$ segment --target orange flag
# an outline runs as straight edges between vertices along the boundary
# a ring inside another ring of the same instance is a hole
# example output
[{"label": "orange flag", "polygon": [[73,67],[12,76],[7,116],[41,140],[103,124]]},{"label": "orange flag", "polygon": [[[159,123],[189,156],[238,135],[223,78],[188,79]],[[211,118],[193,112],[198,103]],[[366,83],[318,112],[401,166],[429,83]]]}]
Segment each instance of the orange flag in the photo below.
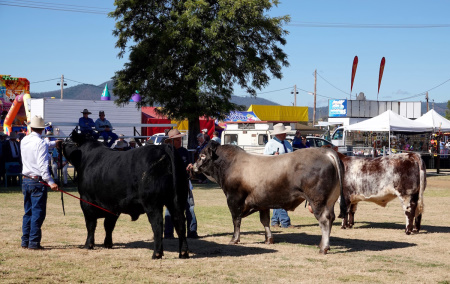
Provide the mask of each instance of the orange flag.
[{"label": "orange flag", "polygon": [[[358,63],[358,58],[359,57],[355,56],[353,62],[352,70],[351,81],[351,91],[352,93],[352,89],[355,76]],[[351,97],[351,92],[350,95]]]},{"label": "orange flag", "polygon": [[380,87],[383,74],[385,65],[385,57],[383,57],[380,64],[379,77],[378,85],[378,89],[377,98],[378,96]]}]

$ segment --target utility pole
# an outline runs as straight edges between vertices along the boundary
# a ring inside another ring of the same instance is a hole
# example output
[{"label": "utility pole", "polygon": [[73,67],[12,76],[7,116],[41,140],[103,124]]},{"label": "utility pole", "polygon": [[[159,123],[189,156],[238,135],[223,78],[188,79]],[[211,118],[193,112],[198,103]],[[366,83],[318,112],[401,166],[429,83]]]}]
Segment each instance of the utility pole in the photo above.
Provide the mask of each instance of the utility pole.
[{"label": "utility pole", "polygon": [[315,125],[316,113],[316,93],[317,77],[317,69],[315,69],[314,75],[315,79],[314,86],[314,99],[313,116],[313,126]]},{"label": "utility pole", "polygon": [[427,113],[429,110],[429,105],[428,100],[429,102],[428,93],[427,91],[426,94],[426,99]]},{"label": "utility pole", "polygon": [[63,99],[63,86],[67,86],[66,82],[65,84],[64,81],[64,75],[61,75],[61,82],[56,84],[59,86],[60,84],[61,88],[61,99]]},{"label": "utility pole", "polygon": [[290,93],[293,94],[294,94],[294,106],[298,106],[296,104],[296,96],[298,93],[296,87],[296,85],[294,85],[294,91]]}]

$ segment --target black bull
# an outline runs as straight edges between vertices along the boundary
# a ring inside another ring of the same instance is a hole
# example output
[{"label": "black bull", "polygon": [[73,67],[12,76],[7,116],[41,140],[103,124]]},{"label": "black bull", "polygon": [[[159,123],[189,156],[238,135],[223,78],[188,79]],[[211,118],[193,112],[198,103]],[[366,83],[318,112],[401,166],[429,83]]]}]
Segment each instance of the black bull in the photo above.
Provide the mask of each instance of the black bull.
[{"label": "black bull", "polygon": [[81,201],[81,207],[85,218],[87,233],[85,248],[92,249],[94,245],[94,236],[98,218],[105,218],[104,225],[106,234],[104,244],[107,249],[113,246],[112,235],[117,219],[121,213],[129,214],[133,221],[138,219],[140,215],[146,213],[154,234],[154,252],[152,258],[161,258],[163,254],[163,206],[167,207],[171,213],[175,229],[179,237],[179,258],[189,258],[186,236],[185,216],[183,212],[187,198],[189,188],[187,174],[182,160],[176,151],[169,145],[151,145],[127,151],[115,151],[105,146],[101,143],[83,135],[73,132],[70,139],[62,143],[63,153],[67,159],[75,168],[78,174],[78,190],[81,198],[104,208],[117,214],[113,215]]},{"label": "black bull", "polygon": [[[343,166],[337,155],[333,150],[321,148],[310,148],[279,156],[268,156],[249,154],[237,146],[227,145],[221,146],[212,140],[202,151],[198,160],[194,165],[194,171],[199,171],[205,174],[209,179],[218,183],[222,188],[227,199],[227,203],[232,216],[234,227],[234,233],[230,243],[237,244],[240,240],[240,231],[241,219],[255,212],[260,211],[260,220],[265,228],[265,243],[273,243],[273,236],[270,229],[270,208],[283,208],[287,210],[293,210],[305,200],[309,202],[322,231],[322,238],[320,244],[320,253],[326,254],[329,249],[329,240],[332,224],[335,218],[334,206],[342,191],[344,172]],[[345,204],[342,202],[341,213],[346,211]]]}]

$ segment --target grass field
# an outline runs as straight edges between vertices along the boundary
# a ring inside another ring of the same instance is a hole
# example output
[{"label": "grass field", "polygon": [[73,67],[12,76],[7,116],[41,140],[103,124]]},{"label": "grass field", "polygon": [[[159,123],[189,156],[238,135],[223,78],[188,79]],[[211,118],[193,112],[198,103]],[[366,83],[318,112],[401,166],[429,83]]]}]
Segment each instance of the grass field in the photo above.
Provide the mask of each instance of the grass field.
[{"label": "grass field", "polygon": [[[328,255],[319,255],[317,246],[320,242],[321,232],[315,219],[302,204],[290,215],[294,229],[275,229],[275,245],[264,245],[264,232],[257,213],[243,219],[240,245],[228,245],[233,230],[231,218],[223,192],[215,184],[195,185],[194,193],[196,204],[195,211],[197,216],[199,239],[188,239],[191,259],[178,260],[178,240],[164,240],[165,255],[162,260],[151,260],[153,244],[153,234],[145,215],[133,223],[126,214],[120,217],[113,235],[114,249],[105,249],[101,247],[104,238],[103,221],[99,220],[96,236],[97,247],[93,250],[82,249],[86,236],[84,220],[78,201],[65,195],[65,217],[62,212],[59,193],[49,192],[47,217],[44,223],[42,245],[48,249],[41,251],[22,250],[20,244],[23,203],[21,190],[17,188],[0,188],[0,283],[7,283],[180,283],[450,283],[450,176],[429,176],[425,195],[425,208],[421,233],[408,236],[404,234],[405,218],[398,200],[394,200],[384,208],[368,203],[360,203],[356,216],[355,228],[348,230],[340,230],[340,218],[335,221],[331,235],[331,250]],[[78,195],[75,187],[67,187],[72,194]]]}]

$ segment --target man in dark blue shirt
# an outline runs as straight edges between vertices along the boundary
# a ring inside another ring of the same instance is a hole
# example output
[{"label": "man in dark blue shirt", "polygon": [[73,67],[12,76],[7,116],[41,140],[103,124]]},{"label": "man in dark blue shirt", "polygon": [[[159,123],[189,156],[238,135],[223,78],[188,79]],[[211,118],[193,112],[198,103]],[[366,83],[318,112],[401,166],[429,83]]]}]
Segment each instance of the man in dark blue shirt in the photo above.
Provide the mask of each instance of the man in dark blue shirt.
[{"label": "man in dark blue shirt", "polygon": [[92,113],[87,110],[89,109],[84,109],[82,112],[83,116],[81,118],[80,116],[79,122],[80,132],[83,134],[89,134],[95,138],[96,139],[98,139],[99,135],[92,129],[95,128],[95,124],[93,120],[87,116]]}]

